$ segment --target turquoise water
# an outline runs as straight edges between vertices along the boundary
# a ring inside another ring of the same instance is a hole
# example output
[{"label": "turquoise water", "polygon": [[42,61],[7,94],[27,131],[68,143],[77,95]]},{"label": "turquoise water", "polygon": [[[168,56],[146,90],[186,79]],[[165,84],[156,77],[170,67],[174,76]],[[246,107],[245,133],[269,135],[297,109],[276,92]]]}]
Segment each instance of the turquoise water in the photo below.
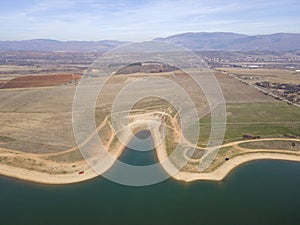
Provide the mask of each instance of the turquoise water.
[{"label": "turquoise water", "polygon": [[[144,187],[131,187],[119,185],[100,177],[82,183],[67,185],[43,185],[26,182],[5,177],[0,177],[0,224],[7,225],[13,224],[28,225],[47,225],[51,224],[64,225],[125,224],[203,224],[207,225],[212,224],[254,224],[266,224],[279,225],[288,224],[300,224],[300,175],[300,163],[293,162],[264,160],[251,162],[240,167],[232,172],[223,182],[209,182],[199,181],[191,183],[183,183],[170,179],[155,185]],[[135,163],[139,165],[156,160],[154,152],[145,152],[146,156],[136,155],[137,151],[127,149],[121,158],[123,161]]]}]

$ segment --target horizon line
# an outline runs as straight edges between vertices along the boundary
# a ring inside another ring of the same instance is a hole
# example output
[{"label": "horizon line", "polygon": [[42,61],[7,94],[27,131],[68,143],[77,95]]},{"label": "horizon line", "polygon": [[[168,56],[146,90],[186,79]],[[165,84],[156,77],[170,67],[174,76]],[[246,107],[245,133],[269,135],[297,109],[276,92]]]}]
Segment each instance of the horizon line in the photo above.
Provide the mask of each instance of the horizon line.
[{"label": "horizon line", "polygon": [[[230,31],[215,31],[211,32],[203,31],[187,31],[189,32],[176,33],[163,37],[157,37],[147,41],[154,41],[152,40],[163,38],[161,39],[167,38],[178,35],[189,34],[205,34],[205,33],[209,34],[220,33],[235,34],[244,35],[249,37],[254,36],[266,36],[270,35],[283,34],[300,35],[300,33],[288,32],[278,32],[274,33],[258,34],[246,34]],[[13,39],[7,40],[9,39],[2,40],[0,39],[1,42],[13,42],[24,41],[43,40],[53,41],[64,42],[92,42],[107,41],[126,42],[141,42],[146,41],[148,40],[136,41],[129,40],[109,39],[87,40],[79,39],[72,39],[66,40],[47,38],[40,38],[36,37],[38,38],[25,39],[15,40],[17,39]]]}]

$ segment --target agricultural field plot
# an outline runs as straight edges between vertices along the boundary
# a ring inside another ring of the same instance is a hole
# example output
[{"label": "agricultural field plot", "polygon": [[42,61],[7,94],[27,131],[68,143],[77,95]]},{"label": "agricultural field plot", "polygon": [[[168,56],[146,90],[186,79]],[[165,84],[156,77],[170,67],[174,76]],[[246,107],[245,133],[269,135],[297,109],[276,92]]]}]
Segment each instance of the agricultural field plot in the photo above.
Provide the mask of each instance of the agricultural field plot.
[{"label": "agricultural field plot", "polygon": [[223,93],[226,103],[245,103],[250,102],[248,103],[255,102],[271,102],[275,101],[275,99],[269,96],[267,96],[261,93],[254,88],[239,81],[228,75],[224,74],[220,72],[216,72],[215,75],[216,78],[219,83]]},{"label": "agricultural field plot", "polygon": [[0,124],[0,136],[5,137],[11,140],[0,144],[1,147],[26,152],[44,153],[61,151],[67,148],[75,145],[72,129],[72,120],[71,116],[72,104],[75,87],[64,85],[63,86],[42,88],[22,88],[18,89],[14,88],[2,89],[0,91],[0,113],[1,117]]},{"label": "agricultural field plot", "polygon": [[8,81],[0,86],[1,89],[12,88],[26,88],[39,87],[56,86],[69,83],[71,82],[75,82],[81,78],[81,74],[52,74],[54,75],[27,76],[23,76],[14,78]]},{"label": "agricultural field plot", "polygon": [[264,81],[283,83],[285,83],[300,84],[300,73],[298,73],[294,70],[288,69],[271,69],[255,68],[251,69],[247,68],[217,68],[217,70],[224,71],[230,73],[231,73],[242,79],[246,80],[251,83],[259,82]]},{"label": "agricultural field plot", "polygon": [[[295,138],[300,136],[300,108],[286,103],[277,101],[278,102],[252,103],[245,103],[227,104],[227,124],[224,141],[226,143],[242,140],[246,137],[256,137],[260,138],[279,137],[291,137]],[[211,125],[210,122],[210,116],[208,115],[200,119],[201,131],[202,131],[199,142],[199,145],[205,145],[207,142]]]},{"label": "agricultural field plot", "polygon": [[300,106],[300,73],[295,70],[289,69],[265,69],[257,68],[253,69],[245,68],[219,68],[219,70],[240,80],[244,83],[248,85],[254,86],[259,89],[265,94],[289,103],[294,104]]}]

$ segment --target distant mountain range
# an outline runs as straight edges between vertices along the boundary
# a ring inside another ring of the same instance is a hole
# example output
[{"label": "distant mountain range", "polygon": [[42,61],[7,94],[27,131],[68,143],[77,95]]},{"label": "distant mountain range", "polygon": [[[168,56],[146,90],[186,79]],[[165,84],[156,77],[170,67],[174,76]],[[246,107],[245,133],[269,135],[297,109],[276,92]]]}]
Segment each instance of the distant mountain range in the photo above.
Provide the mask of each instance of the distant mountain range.
[{"label": "distant mountain range", "polygon": [[[164,38],[158,38],[153,40],[161,41],[165,41],[183,46],[194,51],[254,51],[258,50],[260,51],[264,50],[273,51],[289,51],[300,50],[300,34],[281,33],[266,35],[256,35],[252,36],[227,32],[215,32],[211,33],[207,32],[200,32],[196,33],[186,33],[174,35]],[[33,39],[35,40],[17,41],[0,41],[0,50],[16,50],[49,51],[106,51],[120,45],[124,44],[128,42],[110,40],[94,41],[61,41],[45,39]]]},{"label": "distant mountain range", "polygon": [[32,39],[34,40],[14,41],[0,41],[0,50],[19,50],[42,51],[106,51],[113,48],[126,43],[126,42],[110,40],[92,41],[60,41],[48,39]]},{"label": "distant mountain range", "polygon": [[196,51],[205,51],[209,50],[220,51],[253,51],[258,50],[281,51],[289,51],[296,50],[300,49],[300,34],[279,33],[275,34],[265,35],[259,35],[251,36],[240,34],[225,32],[218,32],[210,33],[203,32],[199,33],[187,33],[174,35],[166,38],[159,38],[155,40],[166,41],[180,45],[189,49]]}]

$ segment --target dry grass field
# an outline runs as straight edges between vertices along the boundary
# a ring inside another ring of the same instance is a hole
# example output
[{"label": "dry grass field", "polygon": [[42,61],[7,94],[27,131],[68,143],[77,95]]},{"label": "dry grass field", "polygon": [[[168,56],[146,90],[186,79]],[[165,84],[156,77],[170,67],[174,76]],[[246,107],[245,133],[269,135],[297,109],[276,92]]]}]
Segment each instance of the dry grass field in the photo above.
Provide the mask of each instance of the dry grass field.
[{"label": "dry grass field", "polygon": [[266,81],[284,83],[300,84],[300,73],[295,72],[295,70],[285,69],[273,69],[253,68],[254,69],[246,68],[216,68],[219,70],[228,72],[238,76],[248,76],[253,77],[253,82],[262,81]]},{"label": "dry grass field", "polygon": [[276,101],[272,97],[264,95],[252,87],[248,85],[242,83],[234,78],[222,73],[216,71],[215,75],[221,87],[226,103],[245,103],[266,102],[272,102]]},{"label": "dry grass field", "polygon": [[[42,159],[59,163],[70,163],[82,160],[80,153],[76,148],[72,124],[72,106],[76,85],[62,85],[70,76],[59,79],[54,82],[43,76],[37,78],[38,86],[33,83],[18,86],[11,84],[11,88],[0,89],[0,148],[14,150],[21,152],[38,154],[42,155]],[[299,108],[280,102],[269,96],[263,94],[251,86],[246,85],[230,76],[216,71],[216,78],[223,92],[227,107],[227,127],[225,138],[226,143],[233,141],[242,140],[244,134],[259,135],[263,137],[279,137],[299,134],[300,126],[300,112]],[[198,89],[194,81],[188,78],[187,74],[177,71],[158,74],[151,74],[139,73],[113,76],[102,91],[95,105],[95,115],[97,125],[101,124],[110,113],[113,102],[119,91],[132,81],[137,79],[143,81],[135,92],[131,92],[132,97],[137,94],[151,94],[151,89],[147,83],[147,79],[151,76],[161,76],[177,83],[191,96],[200,112],[204,112],[207,108],[208,104],[202,91]],[[134,109],[141,112],[166,111],[171,108],[164,100],[156,98],[146,98],[134,105]],[[201,119],[201,129],[199,145],[204,147],[207,142],[210,131],[210,119],[208,115]],[[99,133],[102,141],[106,143],[113,141],[110,136],[111,128],[106,125]],[[221,162],[228,155],[240,154],[230,147],[223,149],[217,159]],[[197,163],[191,162],[185,167],[185,171],[192,171],[197,169]],[[160,89],[159,94],[170,92],[158,83],[153,83],[154,87]],[[175,143],[167,140],[167,152],[172,152],[171,148]],[[167,138],[171,139],[174,134],[170,132]],[[171,94],[176,96],[177,92],[175,88]],[[26,82],[27,78],[17,79]],[[65,150],[73,148],[74,150],[65,152]],[[209,170],[213,170],[214,164]],[[48,86],[50,84],[59,86]],[[6,160],[3,157],[2,162]]]},{"label": "dry grass field", "polygon": [[[58,152],[71,147],[75,146],[72,128],[72,115],[71,117],[73,98],[76,87],[68,85],[52,87],[45,88],[7,89],[0,90],[0,112],[1,116],[0,125],[0,137],[3,139],[9,139],[10,141],[0,145],[2,147],[20,151],[40,153]],[[247,103],[271,103],[275,101],[273,98],[262,94],[255,89],[242,83],[231,77],[225,75],[217,72],[216,77],[223,91],[226,103],[234,106],[240,104]],[[109,113],[111,109],[112,103],[118,92],[127,84],[129,80],[143,78],[147,74],[135,74],[133,75],[118,75],[111,78],[108,83],[102,91],[96,105],[96,118],[97,124],[100,124]],[[203,94],[196,87],[192,80],[188,79],[183,73],[177,72],[175,76],[170,73],[162,73],[163,76],[179,83],[189,94],[195,100],[196,104],[200,111],[207,109],[207,103]],[[145,99],[137,108],[147,108],[154,105],[156,109],[164,110],[164,101]],[[139,91],[146,94],[150,92],[146,84],[147,80],[145,80],[145,87],[141,86]],[[162,88],[161,93],[165,92]],[[240,132],[236,129],[235,133]],[[248,112],[245,109],[243,113]],[[247,104],[243,105],[247,108]]]}]

